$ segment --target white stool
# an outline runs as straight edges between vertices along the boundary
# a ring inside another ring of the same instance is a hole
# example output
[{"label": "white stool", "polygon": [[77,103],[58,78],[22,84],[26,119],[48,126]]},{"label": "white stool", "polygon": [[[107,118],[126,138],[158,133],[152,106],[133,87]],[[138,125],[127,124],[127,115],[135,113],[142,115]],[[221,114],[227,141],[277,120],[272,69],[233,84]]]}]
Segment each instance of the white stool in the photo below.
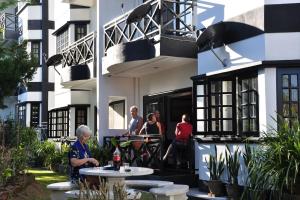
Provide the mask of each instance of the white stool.
[{"label": "white stool", "polygon": [[170,185],[166,186],[158,188],[154,188],[150,189],[150,192],[155,195],[157,200],[187,200],[187,198],[186,194],[189,190],[189,186],[185,185]]},{"label": "white stool", "polygon": [[76,185],[70,182],[60,182],[56,183],[50,184],[47,186],[47,189],[51,190],[51,200],[67,200],[67,199],[64,194],[66,190],[67,191],[76,188]]},{"label": "white stool", "polygon": [[172,185],[175,183],[168,181],[151,180],[126,180],[125,183],[127,187],[131,188],[142,189],[147,189],[156,188]]}]

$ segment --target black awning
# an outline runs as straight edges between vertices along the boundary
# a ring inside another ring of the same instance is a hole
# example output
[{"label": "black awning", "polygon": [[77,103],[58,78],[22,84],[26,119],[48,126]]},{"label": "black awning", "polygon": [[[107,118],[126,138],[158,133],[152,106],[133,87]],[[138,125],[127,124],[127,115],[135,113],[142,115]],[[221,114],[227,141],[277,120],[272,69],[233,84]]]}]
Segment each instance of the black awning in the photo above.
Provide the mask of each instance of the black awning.
[{"label": "black awning", "polygon": [[214,48],[218,47],[235,42],[262,34],[264,31],[258,28],[244,23],[237,22],[233,22],[227,21],[229,22],[220,22],[212,25],[207,28],[200,36],[197,40],[197,44],[198,46],[200,51],[207,50],[213,45]]},{"label": "black awning", "polygon": [[56,54],[47,59],[46,64],[48,66],[54,66],[60,64],[63,58],[62,54]]},{"label": "black awning", "polygon": [[132,11],[127,18],[126,23],[129,24],[140,21],[142,19],[149,13],[151,9],[151,4],[149,3],[145,3],[147,4],[143,4],[139,6]]}]

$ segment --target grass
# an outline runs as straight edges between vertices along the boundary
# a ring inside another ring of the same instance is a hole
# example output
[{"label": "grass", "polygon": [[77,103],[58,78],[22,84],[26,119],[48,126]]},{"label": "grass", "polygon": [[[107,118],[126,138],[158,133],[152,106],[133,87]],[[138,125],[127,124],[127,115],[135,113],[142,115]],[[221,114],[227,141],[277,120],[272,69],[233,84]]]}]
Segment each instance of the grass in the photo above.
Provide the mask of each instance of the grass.
[{"label": "grass", "polygon": [[28,172],[34,174],[36,178],[35,178],[37,182],[38,182],[44,186],[46,187],[48,185],[52,183],[61,182],[63,182],[68,181],[68,177],[64,175],[59,174],[49,170],[41,169],[29,169]]},{"label": "grass", "polygon": [[[65,175],[61,175],[63,174],[56,173],[50,170],[42,169],[28,169],[27,172],[33,174],[34,174],[35,178],[36,181],[42,185],[47,193],[49,193],[49,191],[47,191],[46,186],[52,183],[69,181],[68,180],[68,177]],[[153,200],[153,198],[151,194],[144,192],[142,194],[141,200]]]}]

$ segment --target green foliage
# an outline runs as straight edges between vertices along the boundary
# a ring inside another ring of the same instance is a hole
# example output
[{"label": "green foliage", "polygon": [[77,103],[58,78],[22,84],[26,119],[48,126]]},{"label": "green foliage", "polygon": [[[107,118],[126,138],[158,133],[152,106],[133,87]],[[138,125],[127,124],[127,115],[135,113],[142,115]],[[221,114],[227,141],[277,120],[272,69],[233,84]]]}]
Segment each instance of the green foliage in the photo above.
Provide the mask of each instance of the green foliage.
[{"label": "green foliage", "polygon": [[1,92],[0,101],[0,107],[4,107],[3,102],[4,96],[10,96],[14,94],[19,84],[25,84],[32,79],[35,73],[38,66],[37,59],[29,56],[26,50],[26,43],[19,45],[15,43],[9,44],[4,45],[4,42],[0,42],[0,87]]},{"label": "green foliage", "polygon": [[218,157],[217,148],[218,147],[214,146],[215,148],[215,155],[209,155],[209,161],[208,161],[205,159],[208,169],[210,173],[210,179],[213,180],[220,180],[220,178],[222,175],[224,171],[225,165],[225,161],[223,157],[223,153],[221,153]]},{"label": "green foliage", "polygon": [[98,142],[96,138],[94,138],[89,140],[88,145],[93,158],[97,159],[100,163],[100,165],[105,165],[107,164],[110,159],[111,161],[112,155],[112,150],[109,148],[105,147],[101,147]]},{"label": "green foliage", "polygon": [[228,179],[231,184],[238,184],[238,176],[240,168],[240,163],[239,159],[241,155],[241,153],[238,148],[234,151],[231,153],[230,149],[228,145],[226,145],[225,157],[226,159],[226,164],[228,172]]},{"label": "green foliage", "polygon": [[298,121],[294,121],[291,126],[285,121],[281,120],[278,123],[278,128],[275,134],[273,133],[266,133],[264,138],[262,147],[257,154],[253,158],[249,175],[252,183],[252,187],[257,190],[262,189],[264,190],[277,191],[277,194],[280,198],[283,193],[293,194],[297,192],[294,187],[300,184],[299,168],[300,166],[300,126]]}]

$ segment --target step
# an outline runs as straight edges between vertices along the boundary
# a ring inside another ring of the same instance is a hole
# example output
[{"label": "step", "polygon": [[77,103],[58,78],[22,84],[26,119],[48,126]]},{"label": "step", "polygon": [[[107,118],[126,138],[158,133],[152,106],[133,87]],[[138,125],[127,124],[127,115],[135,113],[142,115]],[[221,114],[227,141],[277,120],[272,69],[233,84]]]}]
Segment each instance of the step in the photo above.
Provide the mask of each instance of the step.
[{"label": "step", "polygon": [[210,200],[210,199],[215,200],[227,200],[230,198],[223,196],[225,197],[212,197],[208,196],[208,194],[204,192],[201,192],[197,189],[199,188],[191,188],[187,194],[188,197],[192,197],[193,200],[195,199],[196,200],[196,199],[203,200],[209,199]]}]

